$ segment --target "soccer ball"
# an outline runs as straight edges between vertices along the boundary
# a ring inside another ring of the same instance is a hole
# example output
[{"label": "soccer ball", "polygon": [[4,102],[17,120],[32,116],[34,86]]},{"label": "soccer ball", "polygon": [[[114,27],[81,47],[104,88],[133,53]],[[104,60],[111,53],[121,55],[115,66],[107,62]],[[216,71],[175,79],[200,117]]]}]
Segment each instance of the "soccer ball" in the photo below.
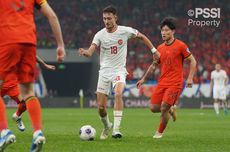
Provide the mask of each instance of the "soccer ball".
[{"label": "soccer ball", "polygon": [[90,125],[85,125],[81,127],[79,133],[81,141],[82,140],[87,141],[91,141],[95,139],[96,134],[96,130]]}]

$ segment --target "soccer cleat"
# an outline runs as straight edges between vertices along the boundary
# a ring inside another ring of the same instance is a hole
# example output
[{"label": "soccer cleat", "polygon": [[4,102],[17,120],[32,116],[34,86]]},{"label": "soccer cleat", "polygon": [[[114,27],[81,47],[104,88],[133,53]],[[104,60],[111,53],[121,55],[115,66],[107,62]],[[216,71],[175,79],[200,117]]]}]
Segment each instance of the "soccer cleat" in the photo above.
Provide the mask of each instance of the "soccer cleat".
[{"label": "soccer cleat", "polygon": [[108,138],[110,130],[112,129],[113,125],[114,124],[110,123],[109,126],[103,129],[101,134],[100,137],[101,140],[104,140]]},{"label": "soccer cleat", "polygon": [[154,134],[153,138],[156,139],[162,138],[163,134],[164,133],[159,133],[158,131]]},{"label": "soccer cleat", "polygon": [[17,115],[15,112],[12,116],[12,118],[16,123],[19,130],[23,132],[25,130],[25,126],[22,120],[21,116],[17,116]]},{"label": "soccer cleat", "polygon": [[122,138],[123,135],[122,134],[120,131],[113,131],[112,136],[112,138],[118,139],[116,138]]},{"label": "soccer cleat", "polygon": [[0,152],[4,152],[4,149],[9,145],[12,143],[16,142],[16,136],[8,129],[6,129],[1,132],[0,145]]},{"label": "soccer cleat", "polygon": [[176,107],[172,106],[171,107],[169,111],[169,113],[175,123],[177,117],[176,114]]},{"label": "soccer cleat", "polygon": [[42,133],[41,131],[36,131],[33,136],[32,144],[30,152],[41,152],[43,144],[45,144],[45,138]]}]

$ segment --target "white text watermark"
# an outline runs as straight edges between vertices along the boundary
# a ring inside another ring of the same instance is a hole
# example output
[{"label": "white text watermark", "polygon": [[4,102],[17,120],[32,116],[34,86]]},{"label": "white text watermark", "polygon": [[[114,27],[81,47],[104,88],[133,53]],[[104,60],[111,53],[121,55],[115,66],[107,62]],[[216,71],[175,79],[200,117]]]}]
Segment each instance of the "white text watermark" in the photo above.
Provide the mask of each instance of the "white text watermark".
[{"label": "white text watermark", "polygon": [[188,20],[188,26],[192,26],[205,27],[219,27],[220,25],[221,20],[220,17],[221,9],[219,8],[196,8],[194,9],[189,9],[187,12],[187,13],[190,18]]}]

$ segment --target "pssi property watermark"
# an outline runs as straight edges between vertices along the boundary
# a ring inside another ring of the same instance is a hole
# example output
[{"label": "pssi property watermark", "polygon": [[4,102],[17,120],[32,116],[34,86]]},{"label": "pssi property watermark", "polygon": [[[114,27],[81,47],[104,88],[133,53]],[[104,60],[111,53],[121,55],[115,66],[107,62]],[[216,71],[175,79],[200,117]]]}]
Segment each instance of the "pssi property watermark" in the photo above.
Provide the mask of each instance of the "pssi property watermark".
[{"label": "pssi property watermark", "polygon": [[220,18],[221,10],[220,8],[196,8],[194,9],[189,9],[187,13],[190,18],[188,20],[188,26],[192,26],[205,27],[214,27],[218,28],[220,26],[221,20]]}]

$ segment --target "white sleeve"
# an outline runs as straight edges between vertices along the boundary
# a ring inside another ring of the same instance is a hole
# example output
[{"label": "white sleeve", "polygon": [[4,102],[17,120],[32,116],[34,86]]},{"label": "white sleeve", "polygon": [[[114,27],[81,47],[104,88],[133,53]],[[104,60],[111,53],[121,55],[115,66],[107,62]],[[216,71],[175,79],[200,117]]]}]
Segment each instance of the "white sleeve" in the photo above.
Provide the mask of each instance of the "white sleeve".
[{"label": "white sleeve", "polygon": [[96,33],[93,39],[92,44],[96,44],[98,48],[100,45],[100,41],[101,43],[100,38],[100,34],[99,33],[100,32]]},{"label": "white sleeve", "polygon": [[130,27],[126,27],[126,30],[128,38],[129,39],[137,36],[138,32],[139,31],[135,29]]}]

